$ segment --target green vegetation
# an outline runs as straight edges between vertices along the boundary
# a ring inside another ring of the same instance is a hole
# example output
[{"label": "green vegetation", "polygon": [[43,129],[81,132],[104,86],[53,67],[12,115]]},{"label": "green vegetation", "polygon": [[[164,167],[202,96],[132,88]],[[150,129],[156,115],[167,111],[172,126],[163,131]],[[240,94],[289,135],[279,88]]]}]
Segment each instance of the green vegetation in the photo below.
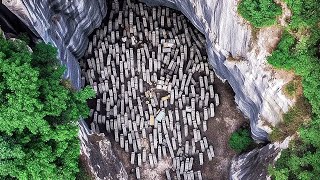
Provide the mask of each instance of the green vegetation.
[{"label": "green vegetation", "polygon": [[281,7],[276,4],[275,4],[273,0],[241,0],[241,1],[238,6],[238,11],[241,15],[243,17],[250,22],[253,26],[257,28],[262,27],[273,25],[276,23],[276,17],[280,15],[281,15],[282,12]]},{"label": "green vegetation", "polygon": [[285,93],[291,97],[294,97],[297,93],[298,88],[299,84],[299,81],[293,80],[289,82],[285,87]]},{"label": "green vegetation", "polygon": [[30,39],[27,33],[20,33],[17,38],[17,39],[21,39],[20,40],[25,42],[26,44],[30,44]]},{"label": "green vegetation", "polygon": [[[283,151],[274,168],[270,166],[269,171],[273,179],[279,180],[290,179],[319,179],[320,171],[320,95],[320,54],[319,50],[320,36],[320,7],[319,9],[320,0],[284,0],[292,12],[292,16],[288,26],[284,30],[281,41],[267,61],[275,67],[295,72],[296,75],[302,78],[303,97],[297,97],[297,101],[296,105],[283,115],[283,122],[276,127],[270,137],[272,141],[282,140],[286,137],[293,134],[298,131],[299,135],[290,145],[289,149]],[[238,10],[243,17],[249,21],[256,27],[261,27],[271,25],[275,23],[275,17],[279,14],[279,10],[272,0],[242,0],[239,5]],[[293,94],[297,96],[296,92],[301,84],[288,84],[285,90],[289,95]],[[311,119],[310,121],[305,121]]]},{"label": "green vegetation", "polygon": [[229,146],[238,153],[239,153],[243,152],[247,150],[251,147],[254,142],[252,138],[251,137],[249,129],[241,128],[234,132],[233,132],[228,143],[229,143]]},{"label": "green vegetation", "polygon": [[56,58],[56,49],[49,45],[42,43],[37,44],[33,50],[33,54],[29,51],[25,42],[17,40],[13,41],[0,37],[0,179],[75,179],[78,168],[78,161],[80,150],[79,141],[77,137],[78,132],[77,121],[80,116],[87,117],[89,110],[86,104],[86,99],[93,97],[94,93],[92,89],[86,88],[81,91],[76,91],[65,87],[62,82],[61,78],[65,68],[61,67]]},{"label": "green vegetation", "polygon": [[[270,137],[272,141],[282,140],[287,136],[291,135],[298,131],[300,135],[290,145],[289,149],[283,151],[281,156],[274,166],[269,169],[270,173],[274,179],[319,179],[320,171],[320,95],[320,55],[319,51],[320,35],[320,7],[319,9],[320,0],[284,0],[292,11],[293,15],[288,25],[285,29],[277,48],[268,59],[268,62],[277,68],[288,70],[293,70],[296,74],[302,78],[303,97],[299,97],[296,105],[289,110],[283,117],[283,122],[276,127]],[[265,24],[260,23],[256,20],[263,14],[265,8],[261,8],[261,13],[257,15],[250,12],[255,12],[251,6],[257,7],[257,4],[250,5],[247,0],[243,0],[239,9],[240,13],[255,26],[260,27],[266,25],[271,24],[271,21]],[[294,92],[297,88],[293,83],[285,88],[289,94]],[[271,8],[266,8],[269,13],[278,12]],[[308,103],[304,100],[304,96],[307,99]],[[310,117],[311,121],[305,122]],[[270,19],[271,16],[265,16]]]},{"label": "green vegetation", "polygon": [[311,109],[309,104],[304,97],[299,97],[295,105],[289,109],[289,111],[283,115],[283,121],[276,126],[273,130],[269,137],[272,142],[278,141],[282,141],[287,137],[296,133],[299,128],[303,123],[308,122],[309,119],[310,121]]}]

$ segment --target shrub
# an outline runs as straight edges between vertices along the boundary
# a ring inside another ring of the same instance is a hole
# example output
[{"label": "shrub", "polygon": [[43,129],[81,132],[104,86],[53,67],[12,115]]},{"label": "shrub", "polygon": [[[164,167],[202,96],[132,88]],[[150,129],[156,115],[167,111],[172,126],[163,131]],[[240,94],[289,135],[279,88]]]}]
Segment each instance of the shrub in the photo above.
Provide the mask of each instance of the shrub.
[{"label": "shrub", "polygon": [[18,39],[22,40],[23,41],[27,44],[31,43],[30,42],[30,39],[27,33],[20,33],[17,38]]},{"label": "shrub", "polygon": [[253,26],[258,28],[261,27],[268,26],[272,25],[276,23],[276,17],[282,14],[281,6],[280,8],[277,4],[275,4],[273,0],[241,0],[241,1],[238,6],[238,11],[241,15],[243,17],[250,22]]},{"label": "shrub", "polygon": [[253,144],[253,140],[250,135],[250,131],[248,129],[244,129],[242,128],[232,133],[232,134],[229,141],[229,146],[238,153],[244,152],[244,151],[248,150],[249,147]]},{"label": "shrub", "polygon": [[299,87],[301,83],[299,80],[293,79],[295,80],[290,81],[289,83],[285,85],[285,94],[289,95],[291,97],[295,97],[295,94],[296,96],[298,92],[297,92]]}]

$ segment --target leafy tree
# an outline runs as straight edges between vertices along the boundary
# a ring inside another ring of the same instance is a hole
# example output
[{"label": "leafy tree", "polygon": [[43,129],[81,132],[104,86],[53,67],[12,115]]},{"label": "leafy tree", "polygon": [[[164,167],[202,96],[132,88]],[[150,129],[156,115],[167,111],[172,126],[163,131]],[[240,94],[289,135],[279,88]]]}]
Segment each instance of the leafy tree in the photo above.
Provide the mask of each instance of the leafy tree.
[{"label": "leafy tree", "polygon": [[283,69],[291,70],[292,67],[292,63],[296,62],[295,57],[292,57],[292,52],[293,54],[295,50],[294,48],[296,44],[296,40],[295,39],[289,32],[285,31],[283,34],[281,39],[277,47],[278,48],[274,50],[272,54],[268,59],[268,62],[277,68],[285,68]]},{"label": "leafy tree", "polygon": [[20,40],[25,42],[27,44],[31,43],[30,42],[30,38],[27,33],[20,33],[17,38],[17,39],[21,39]]},{"label": "leafy tree", "polygon": [[320,1],[318,0],[284,0],[292,12],[293,14],[289,25],[291,29],[296,29],[303,28],[307,26],[313,25],[317,22],[319,21],[320,15],[319,13],[320,11],[318,7],[320,3]]},{"label": "leafy tree", "polygon": [[276,23],[276,17],[280,15],[281,15],[282,11],[280,7],[276,4],[275,4],[273,0],[241,0],[241,1],[238,6],[238,12],[255,27],[259,28],[260,27],[268,26],[272,25]]},{"label": "leafy tree", "polygon": [[253,144],[253,140],[250,135],[250,131],[248,129],[244,129],[243,128],[239,129],[233,133],[232,133],[231,137],[229,141],[229,146],[237,152],[240,153],[245,151]]},{"label": "leafy tree", "polygon": [[18,40],[13,41],[0,38],[0,179],[9,179],[13,178],[24,179],[74,179],[78,170],[78,159],[80,151],[79,141],[77,137],[78,133],[77,121],[80,116],[87,117],[89,113],[89,109],[86,104],[86,100],[94,96],[94,91],[88,87],[83,90],[79,91],[64,86],[65,80],[60,80],[66,68],[60,66],[56,58],[57,53],[56,49],[51,46],[44,43],[40,43],[35,46],[32,53],[27,47],[26,43]]}]

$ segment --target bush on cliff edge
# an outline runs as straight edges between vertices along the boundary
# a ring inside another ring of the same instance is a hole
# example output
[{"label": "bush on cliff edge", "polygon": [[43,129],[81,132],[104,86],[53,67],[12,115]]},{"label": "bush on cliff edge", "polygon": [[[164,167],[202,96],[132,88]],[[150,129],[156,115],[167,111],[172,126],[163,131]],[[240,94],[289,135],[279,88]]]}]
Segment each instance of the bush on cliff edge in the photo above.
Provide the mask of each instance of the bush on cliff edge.
[{"label": "bush on cliff edge", "polygon": [[229,142],[228,142],[230,147],[238,153],[244,152],[244,151],[248,150],[253,143],[254,143],[252,138],[251,137],[249,129],[241,128],[231,134],[231,136]]},{"label": "bush on cliff edge", "polygon": [[257,28],[272,25],[276,23],[276,17],[280,15],[281,15],[282,11],[280,7],[276,4],[275,4],[273,0],[241,0],[241,1],[238,6],[238,11],[241,15],[244,18],[248,21],[255,27]]}]

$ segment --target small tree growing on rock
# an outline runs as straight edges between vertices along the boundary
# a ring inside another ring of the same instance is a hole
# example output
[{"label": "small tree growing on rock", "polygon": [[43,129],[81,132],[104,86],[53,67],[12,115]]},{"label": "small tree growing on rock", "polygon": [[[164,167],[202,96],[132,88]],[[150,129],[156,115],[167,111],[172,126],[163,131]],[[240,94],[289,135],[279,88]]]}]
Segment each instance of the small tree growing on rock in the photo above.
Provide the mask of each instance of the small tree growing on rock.
[{"label": "small tree growing on rock", "polygon": [[233,132],[229,140],[229,146],[238,153],[244,152],[244,151],[248,150],[253,143],[253,139],[251,138],[250,133],[248,129],[241,128],[234,132]]}]

